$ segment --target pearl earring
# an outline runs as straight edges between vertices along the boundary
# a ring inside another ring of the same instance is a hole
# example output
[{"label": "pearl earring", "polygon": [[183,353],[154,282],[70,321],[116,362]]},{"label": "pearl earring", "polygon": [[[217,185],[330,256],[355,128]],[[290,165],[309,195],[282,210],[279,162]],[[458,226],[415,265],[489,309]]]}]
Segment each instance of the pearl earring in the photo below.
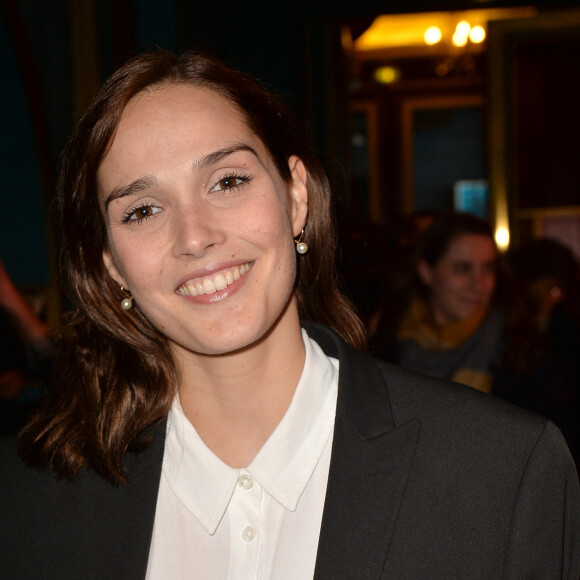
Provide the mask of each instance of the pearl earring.
[{"label": "pearl earring", "polygon": [[296,249],[297,253],[303,255],[307,253],[309,248],[307,243],[302,241],[302,240],[304,236],[304,229],[302,229],[300,234],[294,240],[296,245]]},{"label": "pearl earring", "polygon": [[130,292],[127,290],[122,286],[120,287],[121,291],[125,293],[126,295],[121,302],[121,305],[122,309],[126,310],[130,310],[132,308],[133,302],[133,298]]}]

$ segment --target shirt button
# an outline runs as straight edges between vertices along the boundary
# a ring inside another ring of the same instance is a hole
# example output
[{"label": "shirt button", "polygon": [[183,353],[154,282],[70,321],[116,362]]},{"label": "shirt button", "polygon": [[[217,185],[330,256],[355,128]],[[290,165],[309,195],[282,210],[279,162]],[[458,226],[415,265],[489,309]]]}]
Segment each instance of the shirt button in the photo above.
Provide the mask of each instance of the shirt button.
[{"label": "shirt button", "polygon": [[252,477],[246,474],[243,474],[239,476],[238,480],[238,484],[242,489],[247,490],[251,489],[253,485],[253,481]]},{"label": "shirt button", "polygon": [[251,542],[255,537],[257,532],[256,533],[256,529],[253,526],[249,525],[242,529],[242,539],[247,542]]}]

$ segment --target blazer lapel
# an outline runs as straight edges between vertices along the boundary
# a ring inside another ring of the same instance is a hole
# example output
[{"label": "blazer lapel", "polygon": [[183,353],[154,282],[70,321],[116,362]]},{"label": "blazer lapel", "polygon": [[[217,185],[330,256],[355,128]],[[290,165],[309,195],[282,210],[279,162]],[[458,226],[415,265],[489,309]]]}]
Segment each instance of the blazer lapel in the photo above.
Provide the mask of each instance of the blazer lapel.
[{"label": "blazer lapel", "polygon": [[384,568],[419,437],[420,422],[415,419],[398,426],[394,425],[385,379],[373,359],[353,349],[334,336],[334,346],[328,342],[328,336],[319,335],[320,327],[307,326],[307,330],[329,356],[339,357],[339,391],[331,461],[314,578],[318,580],[341,578],[379,579]]},{"label": "blazer lapel", "polygon": [[360,440],[344,423],[336,426],[329,477],[314,577],[318,580],[339,578],[376,579],[381,578],[413,458],[418,438],[419,421],[412,421],[397,429],[371,440]]}]

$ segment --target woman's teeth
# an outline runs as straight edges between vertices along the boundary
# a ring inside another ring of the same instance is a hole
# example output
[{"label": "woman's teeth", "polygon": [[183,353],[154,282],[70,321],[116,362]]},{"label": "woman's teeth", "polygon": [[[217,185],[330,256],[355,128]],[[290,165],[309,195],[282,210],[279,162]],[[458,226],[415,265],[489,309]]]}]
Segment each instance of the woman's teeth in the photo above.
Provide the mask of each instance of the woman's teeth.
[{"label": "woman's teeth", "polygon": [[211,294],[223,289],[232,284],[245,274],[250,269],[250,265],[248,263],[228,269],[223,270],[206,278],[202,278],[185,282],[177,289],[177,293],[187,296],[197,296],[207,294]]}]

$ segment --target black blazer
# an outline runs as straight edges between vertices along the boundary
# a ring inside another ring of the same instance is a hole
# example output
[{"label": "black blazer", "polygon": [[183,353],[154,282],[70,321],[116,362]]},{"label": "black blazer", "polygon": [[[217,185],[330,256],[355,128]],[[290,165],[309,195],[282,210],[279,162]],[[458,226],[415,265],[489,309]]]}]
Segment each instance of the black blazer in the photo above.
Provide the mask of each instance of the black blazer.
[{"label": "black blazer", "polygon": [[[310,335],[330,355],[340,360],[338,405],[328,485],[315,570],[315,579],[529,579],[578,579],[580,563],[580,495],[575,467],[560,433],[550,422],[472,389],[418,375],[372,359],[350,347],[324,326],[306,325]],[[115,488],[86,468],[74,484],[24,466],[6,441],[0,447],[0,577],[4,580],[65,579],[141,579],[145,577],[164,447],[164,426],[155,426],[153,443],[142,455],[127,455],[126,466],[131,483]]]}]

